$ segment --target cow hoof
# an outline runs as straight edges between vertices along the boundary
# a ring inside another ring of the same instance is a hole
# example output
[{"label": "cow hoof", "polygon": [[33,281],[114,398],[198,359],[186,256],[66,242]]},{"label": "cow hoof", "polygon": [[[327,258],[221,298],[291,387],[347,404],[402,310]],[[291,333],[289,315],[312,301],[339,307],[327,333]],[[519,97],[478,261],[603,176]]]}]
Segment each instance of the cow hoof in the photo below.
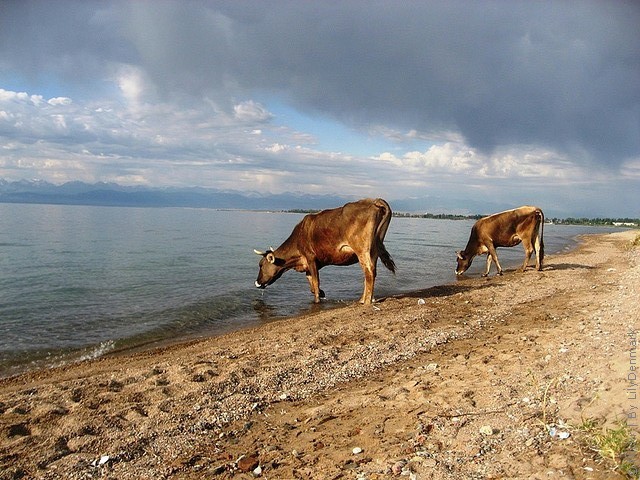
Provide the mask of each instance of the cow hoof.
[{"label": "cow hoof", "polygon": [[486,274],[482,274],[482,277],[487,277],[488,275],[488,273],[484,273]]},{"label": "cow hoof", "polygon": [[497,275],[502,276],[503,275],[503,271],[499,271],[497,274]]}]

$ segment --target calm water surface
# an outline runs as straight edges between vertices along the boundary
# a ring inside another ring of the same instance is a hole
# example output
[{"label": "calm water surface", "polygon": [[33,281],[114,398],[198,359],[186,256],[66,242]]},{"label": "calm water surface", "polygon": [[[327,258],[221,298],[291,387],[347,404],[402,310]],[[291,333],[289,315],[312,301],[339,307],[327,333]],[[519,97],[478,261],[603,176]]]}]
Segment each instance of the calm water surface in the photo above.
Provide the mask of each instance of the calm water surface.
[{"label": "calm water surface", "polygon": [[[291,271],[264,291],[254,288],[259,258],[252,251],[280,245],[303,215],[298,214],[175,208],[164,209],[0,204],[0,378],[30,368],[57,364],[157,342],[217,334],[313,310],[338,307],[358,300],[362,292],[362,274],[359,267],[326,267],[320,271],[321,285],[328,298],[321,306],[313,305],[305,275]],[[399,269],[395,277],[379,263],[376,297],[382,297],[454,281],[455,251],[465,246],[473,222],[403,218],[393,218],[385,242]],[[547,255],[573,247],[576,235],[609,229],[545,225],[545,244]],[[504,268],[520,264],[523,255],[521,247],[498,251]],[[473,264],[467,275],[478,276],[484,267],[484,256]]]}]

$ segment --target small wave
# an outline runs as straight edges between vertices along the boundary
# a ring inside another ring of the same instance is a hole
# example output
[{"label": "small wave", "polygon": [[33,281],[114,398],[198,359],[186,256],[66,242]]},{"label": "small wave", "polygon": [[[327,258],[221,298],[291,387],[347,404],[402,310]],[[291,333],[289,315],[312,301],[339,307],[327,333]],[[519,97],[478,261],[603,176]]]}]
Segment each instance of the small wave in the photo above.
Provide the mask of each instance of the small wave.
[{"label": "small wave", "polygon": [[80,356],[78,360],[81,361],[90,360],[98,358],[114,350],[115,348],[115,343],[112,339],[108,341],[102,342],[98,345],[92,348],[84,354]]}]

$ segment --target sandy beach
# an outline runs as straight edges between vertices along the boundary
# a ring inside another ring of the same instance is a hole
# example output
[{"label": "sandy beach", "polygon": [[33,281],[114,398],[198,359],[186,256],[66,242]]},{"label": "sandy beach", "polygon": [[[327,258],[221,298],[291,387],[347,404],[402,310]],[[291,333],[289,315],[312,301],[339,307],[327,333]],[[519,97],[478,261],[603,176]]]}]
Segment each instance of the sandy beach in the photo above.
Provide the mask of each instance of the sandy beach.
[{"label": "sandy beach", "polygon": [[[445,285],[397,297],[383,298],[372,306],[353,305],[297,318],[285,319],[227,335],[139,353],[114,356],[0,380],[0,479],[160,479],[164,478],[367,479],[400,478],[433,479],[536,479],[559,478],[594,479],[626,478],[612,471],[613,466],[589,447],[584,425],[588,421],[603,429],[640,422],[626,415],[640,406],[629,380],[631,350],[640,321],[640,247],[631,245],[640,232],[628,231],[585,237],[579,249],[563,255],[547,255],[543,271],[506,271],[504,275],[482,278],[476,273]],[[640,466],[638,455],[629,454],[625,460]]]}]

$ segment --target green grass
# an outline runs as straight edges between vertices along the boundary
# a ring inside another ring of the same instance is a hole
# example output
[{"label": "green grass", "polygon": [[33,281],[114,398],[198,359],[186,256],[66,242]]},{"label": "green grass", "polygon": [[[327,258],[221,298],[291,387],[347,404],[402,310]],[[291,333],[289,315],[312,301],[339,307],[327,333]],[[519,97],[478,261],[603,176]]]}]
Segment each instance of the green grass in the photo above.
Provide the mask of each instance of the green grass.
[{"label": "green grass", "polygon": [[585,419],[578,428],[584,435],[584,441],[587,447],[596,454],[599,460],[603,462],[613,471],[628,479],[640,479],[640,458],[638,449],[640,446],[637,438],[626,423],[621,422],[614,428],[602,427],[595,419]]}]

